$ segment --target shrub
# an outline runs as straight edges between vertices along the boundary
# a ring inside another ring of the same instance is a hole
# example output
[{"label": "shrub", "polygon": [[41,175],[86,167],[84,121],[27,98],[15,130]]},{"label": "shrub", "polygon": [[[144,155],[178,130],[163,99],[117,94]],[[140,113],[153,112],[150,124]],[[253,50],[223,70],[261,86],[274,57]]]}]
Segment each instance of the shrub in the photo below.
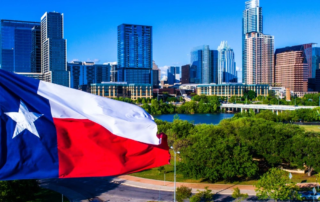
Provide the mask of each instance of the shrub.
[{"label": "shrub", "polygon": [[183,200],[189,198],[191,195],[191,191],[192,189],[182,185],[183,186],[178,187],[176,191],[176,198],[178,202],[183,202]]}]

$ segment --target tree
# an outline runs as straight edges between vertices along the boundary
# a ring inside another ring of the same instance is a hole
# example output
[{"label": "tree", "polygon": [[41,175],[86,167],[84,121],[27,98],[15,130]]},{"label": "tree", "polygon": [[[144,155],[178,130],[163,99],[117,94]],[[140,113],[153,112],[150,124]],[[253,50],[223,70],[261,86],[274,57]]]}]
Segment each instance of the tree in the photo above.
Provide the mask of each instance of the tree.
[{"label": "tree", "polygon": [[203,191],[199,191],[198,189],[198,193],[197,193],[190,198],[190,202],[202,202],[200,201],[209,202],[213,202],[213,198],[214,194],[210,193],[213,192],[207,188],[209,187],[205,187],[205,190]]},{"label": "tree", "polygon": [[39,192],[40,189],[36,180],[15,180],[13,181],[1,181],[0,184],[0,191],[1,189],[0,198],[0,202],[19,202],[32,201],[36,200],[35,193]]},{"label": "tree", "polygon": [[249,100],[253,100],[256,96],[256,95],[255,91],[249,90],[250,91],[245,91],[244,94],[245,99],[247,96]]},{"label": "tree", "polygon": [[248,198],[248,194],[241,194],[240,189],[237,187],[232,190],[234,190],[232,194],[233,199],[234,198],[236,202],[240,202]]},{"label": "tree", "polygon": [[259,199],[273,199],[277,202],[279,200],[289,200],[293,191],[292,188],[293,188],[295,184],[288,185],[289,182],[288,173],[278,168],[271,168],[268,172],[263,175],[258,181],[256,185],[256,194]]},{"label": "tree", "polygon": [[311,132],[306,132],[298,135],[293,138],[292,145],[292,155],[291,160],[301,168],[304,169],[304,166],[306,166],[308,170],[308,176],[311,176],[313,171],[315,170],[319,172],[320,172],[320,158],[319,160],[320,152],[320,135],[319,133]]},{"label": "tree", "polygon": [[178,187],[176,190],[176,198],[178,202],[183,202],[183,200],[189,198],[191,196],[192,192],[191,193],[192,189],[182,185],[183,186]]}]

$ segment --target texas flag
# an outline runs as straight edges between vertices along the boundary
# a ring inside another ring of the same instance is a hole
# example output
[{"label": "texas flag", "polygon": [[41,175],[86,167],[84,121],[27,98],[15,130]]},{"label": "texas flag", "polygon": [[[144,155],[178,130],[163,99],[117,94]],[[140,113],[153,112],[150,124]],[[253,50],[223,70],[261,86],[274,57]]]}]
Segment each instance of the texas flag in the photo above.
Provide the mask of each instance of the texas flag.
[{"label": "texas flag", "polygon": [[0,180],[26,179],[63,178],[111,176],[136,172],[164,165],[169,163],[170,156],[165,136],[157,135],[157,126],[150,115],[138,106],[105,98],[58,85],[37,80],[14,74],[0,69]]}]

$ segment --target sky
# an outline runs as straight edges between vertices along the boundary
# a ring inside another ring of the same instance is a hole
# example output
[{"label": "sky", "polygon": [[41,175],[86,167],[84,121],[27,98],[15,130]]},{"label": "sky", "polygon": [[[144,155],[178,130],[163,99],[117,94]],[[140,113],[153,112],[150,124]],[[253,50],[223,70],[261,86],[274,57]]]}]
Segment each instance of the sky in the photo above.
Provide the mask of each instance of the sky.
[{"label": "sky", "polygon": [[[52,0],[48,1],[38,0],[0,0],[0,19],[4,19],[28,21],[40,21],[41,16],[46,12],[54,11],[64,13],[64,33],[67,40],[67,60],[93,61],[97,63],[113,62],[117,61],[117,26],[123,23],[149,25],[153,27],[153,58],[157,65],[163,69],[167,66],[178,66],[190,63],[190,49],[202,45],[209,45],[211,49],[216,49],[222,41],[228,41],[229,46],[234,49],[236,62],[238,67],[242,66],[241,52],[242,48],[242,14],[245,7],[245,0],[124,0],[79,0],[75,1],[65,0]],[[260,0],[260,5],[263,9],[264,33],[275,36],[275,48],[278,48],[312,42],[320,44],[320,0]]]}]

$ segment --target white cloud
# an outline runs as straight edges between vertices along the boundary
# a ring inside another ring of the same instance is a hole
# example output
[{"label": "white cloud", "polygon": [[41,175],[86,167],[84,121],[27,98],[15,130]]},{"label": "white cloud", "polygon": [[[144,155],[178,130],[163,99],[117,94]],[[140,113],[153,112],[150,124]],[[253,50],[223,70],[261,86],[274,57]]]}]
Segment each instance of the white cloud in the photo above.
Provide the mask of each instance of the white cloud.
[{"label": "white cloud", "polygon": [[106,62],[102,64],[104,64],[117,65],[117,61],[113,62]]},{"label": "white cloud", "polygon": [[236,69],[236,71],[242,71],[242,68],[237,66]]},{"label": "white cloud", "polygon": [[72,59],[71,62],[79,61],[79,59]]}]

